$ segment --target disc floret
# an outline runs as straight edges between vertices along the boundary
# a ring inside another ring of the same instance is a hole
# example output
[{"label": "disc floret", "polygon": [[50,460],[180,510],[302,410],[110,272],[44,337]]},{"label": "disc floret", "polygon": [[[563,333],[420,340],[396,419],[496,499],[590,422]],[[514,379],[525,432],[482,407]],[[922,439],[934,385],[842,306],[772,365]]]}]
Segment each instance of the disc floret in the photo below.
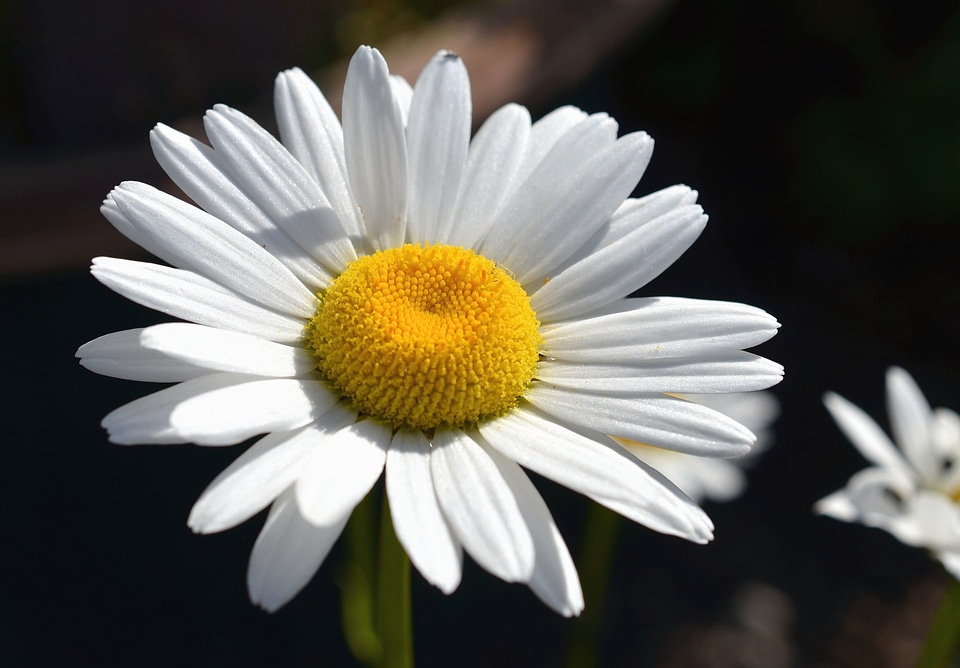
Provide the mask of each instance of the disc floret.
[{"label": "disc floret", "polygon": [[462,427],[515,408],[534,376],[541,340],[538,321],[525,291],[513,277],[489,260],[467,249],[452,246],[408,244],[357,259],[320,296],[320,307],[308,327],[308,346],[317,356],[319,373],[348,397],[361,412],[393,424],[428,430],[443,425]]}]

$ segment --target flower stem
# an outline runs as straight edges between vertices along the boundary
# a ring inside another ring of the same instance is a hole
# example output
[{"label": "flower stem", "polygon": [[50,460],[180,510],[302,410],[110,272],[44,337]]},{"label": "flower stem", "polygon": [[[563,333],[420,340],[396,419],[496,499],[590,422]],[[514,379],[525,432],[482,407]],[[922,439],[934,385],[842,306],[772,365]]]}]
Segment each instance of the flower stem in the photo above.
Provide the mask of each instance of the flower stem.
[{"label": "flower stem", "polygon": [[916,664],[916,668],[948,668],[956,664],[957,648],[960,641],[960,582],[950,577],[950,582],[938,609],[931,623],[923,649]]},{"label": "flower stem", "polygon": [[375,620],[375,608],[374,591],[376,572],[376,494],[370,493],[354,510],[344,535],[346,555],[337,579],[341,589],[341,605],[343,630],[348,647],[359,663],[372,668],[380,664],[381,642],[377,635]]},{"label": "flower stem", "polygon": [[397,539],[393,528],[386,494],[384,493],[380,521],[380,553],[378,585],[378,600],[379,610],[378,621],[381,646],[381,660],[380,664],[382,668],[413,668],[413,653],[412,620],[410,582],[410,563],[407,554]]},{"label": "flower stem", "polygon": [[587,604],[583,613],[572,626],[567,647],[566,664],[569,668],[591,667],[599,664],[599,646],[605,608],[604,601],[620,522],[617,514],[598,504],[591,502],[584,528],[578,562],[584,596]]}]

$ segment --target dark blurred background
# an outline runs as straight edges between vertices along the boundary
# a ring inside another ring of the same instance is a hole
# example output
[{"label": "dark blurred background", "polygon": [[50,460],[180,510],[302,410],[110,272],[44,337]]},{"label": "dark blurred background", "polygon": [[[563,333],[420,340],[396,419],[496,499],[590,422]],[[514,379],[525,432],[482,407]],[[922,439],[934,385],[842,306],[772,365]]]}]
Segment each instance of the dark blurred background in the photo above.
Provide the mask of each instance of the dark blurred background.
[{"label": "dark blurred background", "polygon": [[[300,597],[272,617],[248,604],[244,585],[246,562],[263,517],[221,535],[194,537],[184,520],[203,487],[240,451],[236,448],[110,446],[98,423],[105,413],[151,388],[87,373],[72,358],[77,346],[99,335],[163,320],[98,285],[86,272],[92,255],[141,256],[97,212],[102,197],[122,179],[143,180],[173,190],[151,156],[146,134],[158,120],[198,134],[203,110],[220,101],[242,109],[272,129],[271,84],[277,71],[297,64],[316,74],[335,98],[344,62],[360,42],[382,46],[393,69],[412,77],[440,44],[462,51],[470,69],[480,114],[512,98],[528,104],[536,117],[565,102],[612,114],[625,132],[644,128],[658,143],[640,194],[682,181],[698,189],[711,221],[697,245],[643,292],[755,303],[778,316],[784,327],[760,352],[786,365],[775,444],[751,470],[747,494],[730,504],[705,504],[718,528],[715,542],[699,548],[622,521],[608,592],[587,592],[587,612],[601,618],[597,664],[607,666],[911,666],[947,580],[939,564],[882,532],[813,516],[810,506],[866,464],[831,422],[819,399],[830,388],[885,422],[883,370],[894,363],[911,371],[932,403],[960,409],[960,278],[955,261],[960,250],[960,11],[955,2],[903,2],[891,0],[566,1],[494,2],[467,5],[441,0],[374,0],[370,2],[163,2],[0,0],[0,296],[4,309],[0,356],[5,382],[0,500],[8,513],[0,595],[0,665],[352,665],[339,625],[339,547]],[[524,587],[505,585],[468,562],[461,590],[447,598],[413,575],[415,647],[420,666],[561,665],[578,623],[556,617]],[[589,502],[536,478],[576,558]]]}]

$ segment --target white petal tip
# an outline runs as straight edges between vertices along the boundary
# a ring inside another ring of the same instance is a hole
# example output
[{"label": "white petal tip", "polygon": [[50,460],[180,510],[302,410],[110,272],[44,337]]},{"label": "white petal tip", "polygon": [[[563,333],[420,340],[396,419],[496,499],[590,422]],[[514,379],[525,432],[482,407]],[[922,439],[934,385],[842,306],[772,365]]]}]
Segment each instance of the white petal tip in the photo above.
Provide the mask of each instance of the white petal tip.
[{"label": "white petal tip", "polygon": [[272,614],[285,605],[289,601],[267,601],[259,600],[251,594],[250,598],[252,603],[263,610],[267,613]]},{"label": "white petal tip", "polygon": [[896,366],[892,366],[887,369],[886,374],[888,379],[896,379],[911,378],[908,372],[905,371],[902,367]]},{"label": "white petal tip", "polygon": [[859,513],[856,508],[846,495],[841,491],[830,495],[821,499],[815,503],[812,509],[815,514],[831,517],[837,520],[851,522],[856,521]]},{"label": "white petal tip", "polygon": [[584,601],[582,591],[577,581],[573,581],[571,590],[562,592],[552,591],[548,592],[531,583],[531,588],[538,598],[552,610],[565,618],[578,617],[584,609]]},{"label": "white petal tip", "polygon": [[367,45],[363,45],[358,48],[351,59],[351,63],[358,63],[365,61],[368,63],[384,60],[378,49]]},{"label": "white petal tip", "polygon": [[697,535],[696,537],[689,539],[694,543],[700,545],[704,545],[708,544],[713,541],[714,537],[713,532],[710,532],[704,535]]},{"label": "white petal tip", "polygon": [[102,423],[101,424],[102,427],[107,430],[107,438],[110,443],[117,445],[135,445],[134,441],[128,437],[124,437],[123,435],[112,432],[108,426]]},{"label": "white petal tip", "polygon": [[553,608],[555,612],[566,618],[570,618],[579,617],[584,608],[584,604],[582,602],[575,606],[568,606],[561,608]]},{"label": "white petal tip", "polygon": [[701,232],[706,226],[709,220],[709,216],[703,212],[701,207],[697,206],[700,210],[699,215],[697,215],[693,222],[691,226]]},{"label": "white petal tip", "polygon": [[261,583],[253,583],[248,579],[247,585],[249,598],[252,603],[266,612],[271,614],[277,611],[289,602],[300,591],[299,587],[295,592],[289,594],[285,594],[269,587]]},{"label": "white petal tip", "polygon": [[215,517],[205,516],[192,510],[187,520],[187,525],[194,534],[205,535],[221,532],[228,527],[219,522]]},{"label": "white petal tip", "polygon": [[696,524],[691,532],[689,536],[683,536],[689,541],[699,545],[704,545],[713,541],[715,537],[713,524],[704,512],[701,516],[695,519]]},{"label": "white petal tip", "polygon": [[636,131],[620,138],[620,141],[627,140],[637,144],[637,151],[643,153],[652,151],[654,140],[649,134],[644,131]]},{"label": "white petal tip", "polygon": [[752,449],[753,445],[756,441],[756,436],[751,434],[754,437],[747,443],[736,444],[731,446],[721,454],[716,455],[718,459],[734,459],[748,455]]},{"label": "white petal tip", "polygon": [[149,135],[151,142],[154,142],[158,140],[163,138],[171,129],[167,126],[161,123],[158,123],[150,130]]},{"label": "white petal tip", "polygon": [[448,581],[428,581],[445,595],[450,595],[457,590],[461,581],[461,577],[458,577],[454,580],[452,579]]},{"label": "white petal tip", "polygon": [[688,535],[684,537],[694,543],[702,545],[711,542],[714,538],[714,525],[707,513],[697,506],[693,506],[689,508],[689,518],[692,524],[692,528]]}]

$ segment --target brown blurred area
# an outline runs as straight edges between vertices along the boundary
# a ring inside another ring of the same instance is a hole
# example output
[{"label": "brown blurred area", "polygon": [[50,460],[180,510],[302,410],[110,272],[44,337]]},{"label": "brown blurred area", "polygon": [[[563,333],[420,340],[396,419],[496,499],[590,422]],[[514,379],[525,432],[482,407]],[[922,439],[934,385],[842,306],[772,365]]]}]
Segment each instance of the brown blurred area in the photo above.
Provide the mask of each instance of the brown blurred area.
[{"label": "brown blurred area", "polygon": [[744,583],[734,594],[720,617],[709,623],[689,623],[678,628],[665,639],[657,663],[658,668],[785,668],[809,664],[816,668],[903,668],[914,666],[923,646],[930,621],[945,592],[943,578],[925,578],[911,584],[898,600],[886,600],[871,591],[861,591],[851,600],[839,625],[833,632],[820,659],[811,662],[801,657],[796,642],[798,634],[796,612],[788,594],[766,583],[751,581]]}]

